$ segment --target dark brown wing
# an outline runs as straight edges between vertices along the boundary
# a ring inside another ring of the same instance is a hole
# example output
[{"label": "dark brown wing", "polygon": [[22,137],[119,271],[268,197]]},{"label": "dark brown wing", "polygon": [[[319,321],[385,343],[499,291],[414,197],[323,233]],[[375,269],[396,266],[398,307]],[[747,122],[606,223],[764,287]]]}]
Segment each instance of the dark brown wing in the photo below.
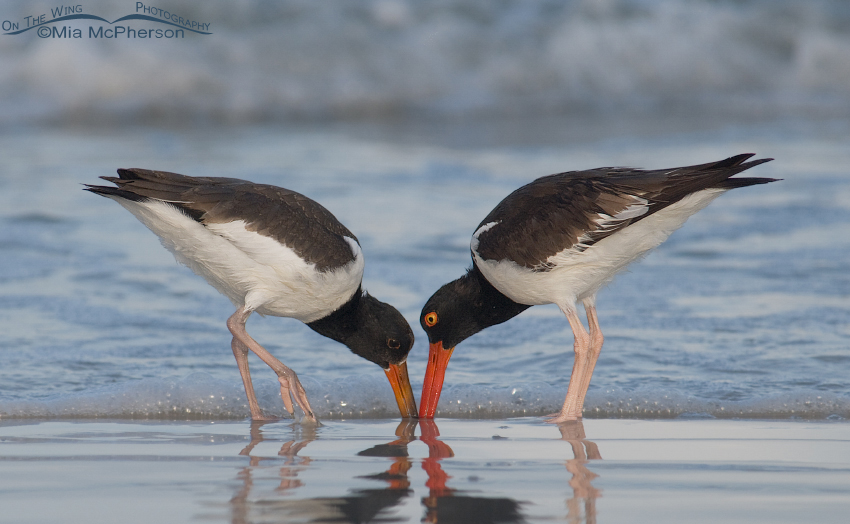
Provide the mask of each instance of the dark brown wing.
[{"label": "dark brown wing", "polygon": [[772,159],[763,159],[745,162],[753,154],[742,154],[719,162],[664,170],[649,171],[625,168],[604,168],[563,173],[542,177],[516,190],[495,207],[479,226],[473,240],[474,251],[485,260],[511,260],[522,266],[539,271],[547,271],[546,259],[570,247],[580,252],[606,237],[700,190],[712,188],[728,189],[771,182],[776,179],[764,178],[747,178],[729,179],[734,175]]},{"label": "dark brown wing", "polygon": [[208,177],[192,177],[173,173],[140,169],[118,169],[119,177],[100,177],[114,183],[117,187],[87,185],[87,190],[106,196],[116,196],[137,202],[152,199],[167,202],[182,210],[190,217],[202,224],[222,223],[243,220],[247,229],[272,238],[292,249],[304,260],[314,263],[321,272],[345,265],[354,259],[351,248],[343,237],[349,237],[357,241],[356,237],[325,208],[311,199],[294,191],[270,185],[255,184],[241,179]]}]

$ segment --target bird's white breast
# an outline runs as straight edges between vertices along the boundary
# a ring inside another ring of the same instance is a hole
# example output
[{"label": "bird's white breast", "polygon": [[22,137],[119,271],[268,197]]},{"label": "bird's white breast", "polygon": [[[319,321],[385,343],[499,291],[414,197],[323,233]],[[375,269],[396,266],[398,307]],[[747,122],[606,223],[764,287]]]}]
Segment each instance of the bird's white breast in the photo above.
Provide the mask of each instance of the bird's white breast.
[{"label": "bird's white breast", "polygon": [[114,198],[160,238],[164,247],[173,253],[176,259],[187,266],[227,297],[239,308],[243,305],[262,314],[290,317],[306,322],[317,320],[336,310],[350,298],[362,281],[364,257],[356,240],[345,237],[355,258],[352,262],[334,270],[323,272],[317,271],[315,265],[302,259],[290,248],[271,238],[247,229],[244,221],[203,225],[190,218],[173,205],[159,201],[137,202]]},{"label": "bird's white breast", "polygon": [[[594,296],[598,290],[628,265],[662,243],[692,215],[705,207],[725,189],[708,189],[694,193],[671,205],[640,220],[580,251],[571,246],[547,258],[545,265],[552,268],[547,271],[534,271],[509,260],[484,260],[476,253],[477,237],[471,244],[474,260],[486,279],[503,294],[518,303],[533,305],[553,303],[570,308],[579,300]],[[493,233],[498,235],[498,225],[493,225]]]}]

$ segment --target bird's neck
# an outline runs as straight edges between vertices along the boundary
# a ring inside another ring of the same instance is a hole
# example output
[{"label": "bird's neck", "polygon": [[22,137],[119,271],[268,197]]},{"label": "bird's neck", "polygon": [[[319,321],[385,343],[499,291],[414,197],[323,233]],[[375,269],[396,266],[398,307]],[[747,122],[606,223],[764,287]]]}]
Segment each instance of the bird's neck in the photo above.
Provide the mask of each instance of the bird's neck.
[{"label": "bird's neck", "polygon": [[362,291],[359,286],[357,290],[348,301],[339,308],[330,314],[320,319],[306,324],[309,327],[320,334],[336,341],[347,345],[347,341],[355,334],[359,326],[359,318],[362,301]]},{"label": "bird's neck", "polygon": [[445,347],[452,347],[469,337],[491,326],[502,323],[519,314],[530,306],[515,302],[497,290],[481,273],[474,264],[467,274],[456,280],[445,285],[438,293],[445,292],[449,298],[450,309],[444,311],[453,319],[450,328],[442,333],[441,337]]},{"label": "bird's neck", "polygon": [[470,289],[475,299],[472,310],[476,321],[482,325],[482,329],[494,325],[502,323],[518,315],[531,306],[515,302],[499,291],[486,279],[475,264],[462,279],[467,279],[471,281]]}]

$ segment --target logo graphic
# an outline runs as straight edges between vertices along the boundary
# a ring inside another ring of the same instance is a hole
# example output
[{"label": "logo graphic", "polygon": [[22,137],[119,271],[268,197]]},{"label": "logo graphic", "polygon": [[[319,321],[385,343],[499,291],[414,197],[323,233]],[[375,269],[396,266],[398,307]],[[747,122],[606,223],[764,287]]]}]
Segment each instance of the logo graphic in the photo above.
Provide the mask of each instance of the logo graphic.
[{"label": "logo graphic", "polygon": [[[3,35],[18,35],[34,29],[40,38],[83,38],[86,34],[82,29],[69,26],[58,27],[54,24],[75,20],[91,20],[104,23],[109,26],[88,27],[87,38],[124,38],[135,39],[168,38],[185,38],[185,31],[203,35],[210,35],[210,23],[187,18],[160,8],[146,5],[142,2],[135,2],[135,13],[111,21],[95,15],[84,13],[81,4],[68,6],[62,5],[50,9],[50,20],[47,13],[36,16],[25,16],[22,22],[14,22],[6,19],[2,23]],[[172,27],[149,29],[136,29],[129,26],[115,24],[131,21],[153,22]]]}]

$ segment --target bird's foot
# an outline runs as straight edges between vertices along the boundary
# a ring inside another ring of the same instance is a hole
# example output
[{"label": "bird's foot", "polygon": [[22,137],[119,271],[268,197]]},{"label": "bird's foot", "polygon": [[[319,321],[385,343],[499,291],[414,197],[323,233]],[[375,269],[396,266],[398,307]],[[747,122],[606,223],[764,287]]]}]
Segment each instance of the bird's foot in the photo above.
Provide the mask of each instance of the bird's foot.
[{"label": "bird's foot", "polygon": [[305,415],[299,420],[300,424],[315,427],[319,427],[324,426],[313,413],[305,414]]},{"label": "bird's foot", "polygon": [[319,424],[318,420],[315,415],[309,403],[305,390],[294,372],[290,370],[289,376],[283,375],[279,375],[279,381],[281,385],[281,396],[287,410],[293,418],[296,418],[293,402],[297,403],[304,413],[300,422],[304,423]]},{"label": "bird's foot", "polygon": [[262,422],[260,423],[276,422],[283,419],[279,417],[268,415],[258,414],[260,415],[252,415],[251,418],[252,422]]},{"label": "bird's foot", "polygon": [[295,419],[295,412],[292,398],[291,391],[290,381],[284,376],[279,376],[278,378],[280,383],[281,391],[281,397],[285,407],[288,413]]},{"label": "bird's foot", "polygon": [[582,417],[580,413],[578,414],[567,412],[558,412],[560,413],[555,413],[545,416],[547,417],[543,420],[547,423],[556,424],[562,424],[568,422],[581,420]]}]

